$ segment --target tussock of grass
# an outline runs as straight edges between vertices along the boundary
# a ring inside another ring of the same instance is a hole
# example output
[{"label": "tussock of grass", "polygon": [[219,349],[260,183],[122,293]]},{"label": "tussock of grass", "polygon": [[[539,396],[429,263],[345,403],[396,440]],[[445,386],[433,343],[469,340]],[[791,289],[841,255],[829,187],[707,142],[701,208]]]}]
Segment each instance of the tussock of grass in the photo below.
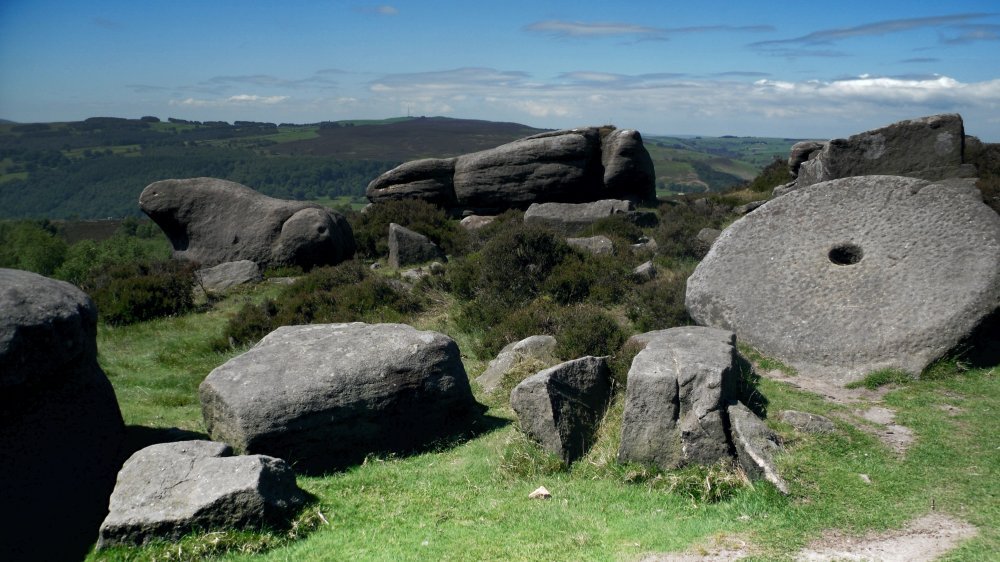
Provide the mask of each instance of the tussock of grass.
[{"label": "tussock of grass", "polygon": [[765,356],[752,347],[743,343],[738,343],[738,348],[741,354],[762,370],[767,371],[776,370],[788,376],[795,376],[798,374],[795,369],[775,359]]},{"label": "tussock of grass", "polygon": [[867,374],[863,379],[849,383],[844,387],[849,389],[864,388],[873,390],[879,387],[891,384],[905,384],[911,382],[916,378],[914,375],[898,369],[883,369]]}]

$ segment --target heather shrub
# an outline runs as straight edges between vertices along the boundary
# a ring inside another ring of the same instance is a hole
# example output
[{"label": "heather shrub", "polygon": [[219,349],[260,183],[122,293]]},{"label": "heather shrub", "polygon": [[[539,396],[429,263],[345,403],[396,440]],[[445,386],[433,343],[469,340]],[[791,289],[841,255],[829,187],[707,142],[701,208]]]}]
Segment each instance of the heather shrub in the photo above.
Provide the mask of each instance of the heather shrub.
[{"label": "heather shrub", "polygon": [[730,216],[731,208],[716,197],[707,197],[693,201],[685,199],[666,202],[660,206],[659,211],[661,218],[659,225],[654,231],[652,236],[658,244],[658,254],[673,258],[700,258],[703,251],[696,238],[699,231],[704,228],[720,228]]},{"label": "heather shrub", "polygon": [[671,275],[661,276],[654,280],[639,286],[629,296],[626,306],[626,314],[639,332],[644,332],[691,324],[692,322],[685,306],[686,280],[692,270],[683,270]]},{"label": "heather shrub", "polygon": [[545,278],[573,251],[563,240],[547,230],[521,224],[514,224],[501,231],[482,248],[478,288],[480,293],[507,301],[510,306],[519,306],[530,301],[540,294]]},{"label": "heather shrub", "polygon": [[583,230],[579,236],[585,237],[589,236],[604,235],[614,239],[620,239],[630,244],[635,243],[643,236],[643,232],[640,227],[623,215],[619,214],[601,219]]},{"label": "heather shrub", "polygon": [[96,302],[101,320],[112,325],[123,325],[188,312],[193,308],[194,264],[174,261],[152,261],[140,263],[120,264],[102,270],[94,270],[82,286]]},{"label": "heather shrub", "polygon": [[625,340],[625,333],[614,319],[602,308],[584,304],[558,310],[556,323],[557,327],[555,336],[557,340],[556,356],[566,359],[573,359],[589,355],[598,356],[612,355],[621,347]]},{"label": "heather shrub", "polygon": [[790,182],[792,178],[788,168],[787,160],[776,156],[750,183],[748,187],[751,191],[758,192],[769,192],[778,186]]},{"label": "heather shrub", "polygon": [[67,251],[67,245],[57,234],[55,227],[47,221],[15,221],[11,222],[0,222],[0,267],[31,271],[42,275],[51,276],[62,262]]},{"label": "heather shrub", "polygon": [[372,274],[358,261],[348,261],[336,266],[317,268],[284,289],[276,299],[268,299],[258,304],[248,303],[228,322],[220,340],[215,343],[217,348],[246,345],[255,342],[278,327],[288,325],[361,321],[374,322],[391,322],[404,320],[407,315],[420,310],[421,304],[416,298],[393,287],[387,280]]},{"label": "heather shrub", "polygon": [[421,200],[407,199],[372,204],[362,213],[349,213],[348,218],[354,233],[357,246],[357,256],[375,259],[388,255],[388,232],[390,223],[395,223],[420,233],[426,236],[450,255],[462,255],[468,251],[468,234],[439,207]]}]

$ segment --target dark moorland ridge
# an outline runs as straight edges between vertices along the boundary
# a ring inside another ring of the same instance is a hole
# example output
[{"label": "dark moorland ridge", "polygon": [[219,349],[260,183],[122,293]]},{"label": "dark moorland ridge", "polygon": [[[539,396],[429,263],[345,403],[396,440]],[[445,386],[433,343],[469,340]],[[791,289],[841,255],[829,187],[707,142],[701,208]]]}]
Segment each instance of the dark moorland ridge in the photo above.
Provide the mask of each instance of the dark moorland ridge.
[{"label": "dark moorland ridge", "polygon": [[[137,119],[97,117],[78,122],[17,124],[0,122],[0,218],[98,219],[140,215],[136,201],[141,190],[150,183],[167,178],[218,177],[244,184],[266,195],[284,199],[361,203],[369,181],[405,161],[428,157],[448,157],[486,149],[544,131],[521,124],[440,117],[405,117],[373,121],[355,120],[296,125],[240,121],[232,123],[217,121],[202,122],[148,117]],[[662,191],[698,192],[723,191],[751,178],[776,156],[784,158],[794,139],[735,138],[677,138],[645,135],[644,141],[657,169],[656,185]]]}]

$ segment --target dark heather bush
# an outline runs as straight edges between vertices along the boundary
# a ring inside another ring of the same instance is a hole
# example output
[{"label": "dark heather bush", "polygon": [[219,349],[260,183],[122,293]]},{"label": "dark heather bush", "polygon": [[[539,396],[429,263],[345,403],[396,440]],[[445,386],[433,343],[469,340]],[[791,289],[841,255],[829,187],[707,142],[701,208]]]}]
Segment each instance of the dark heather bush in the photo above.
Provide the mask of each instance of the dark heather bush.
[{"label": "dark heather bush", "polygon": [[787,160],[776,157],[749,183],[749,190],[756,192],[769,192],[778,186],[790,182],[792,178],[788,168]]},{"label": "dark heather bush", "polygon": [[560,309],[557,314],[557,332],[555,336],[557,340],[556,356],[569,360],[589,355],[598,356],[612,355],[621,347],[625,340],[625,334],[616,321],[602,308],[584,304]]},{"label": "dark heather bush", "polygon": [[660,221],[652,236],[658,244],[658,254],[673,258],[701,258],[702,251],[696,238],[702,228],[720,228],[731,215],[731,208],[716,197],[701,198],[701,203],[686,199],[675,200],[664,203],[659,207]]},{"label": "dark heather bush", "polygon": [[984,202],[1000,214],[1000,144],[992,143],[970,143],[966,146],[975,147],[968,150],[966,157],[969,162],[976,166],[978,178],[977,185],[982,193]]},{"label": "dark heather bush", "polygon": [[229,321],[216,347],[240,346],[253,343],[280,326],[291,325],[361,321],[388,322],[403,320],[406,315],[420,310],[420,303],[413,297],[392,287],[386,280],[372,274],[360,263],[352,260],[333,267],[318,268],[284,289],[276,299],[269,299],[259,304],[248,303]]},{"label": "dark heather bush", "polygon": [[481,252],[481,262],[478,294],[507,301],[509,306],[517,307],[532,300],[540,294],[543,283],[553,269],[572,253],[571,248],[561,239],[547,230],[522,224],[512,224],[509,228],[502,230],[484,246]]},{"label": "dark heather bush", "polygon": [[618,238],[629,244],[636,243],[643,236],[643,232],[640,227],[623,215],[614,215],[599,220],[581,232],[579,236],[583,237],[599,235],[605,235],[612,238]]},{"label": "dark heather bush", "polygon": [[626,314],[639,332],[644,332],[692,324],[686,309],[685,302],[686,280],[691,271],[682,271],[680,275],[661,277],[640,286],[630,295],[626,308]]},{"label": "dark heather bush", "polygon": [[122,264],[92,273],[83,286],[95,301],[101,320],[113,325],[123,325],[186,312],[193,308],[194,264],[174,261],[157,261],[144,263]]},{"label": "dark heather bush", "polygon": [[424,235],[444,250],[447,254],[455,256],[465,254],[468,250],[468,234],[440,208],[424,201],[412,199],[373,203],[362,213],[349,213],[348,218],[354,232],[358,256],[372,259],[386,256],[388,252],[388,232],[390,223],[395,223]]}]

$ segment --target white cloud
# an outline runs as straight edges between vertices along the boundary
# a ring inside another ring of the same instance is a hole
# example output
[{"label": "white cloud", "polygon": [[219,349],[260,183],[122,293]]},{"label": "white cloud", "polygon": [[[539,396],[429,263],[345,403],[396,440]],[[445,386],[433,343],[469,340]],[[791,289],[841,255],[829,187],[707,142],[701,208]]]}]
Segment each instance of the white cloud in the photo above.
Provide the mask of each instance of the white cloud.
[{"label": "white cloud", "polygon": [[273,105],[278,104],[290,98],[287,96],[263,96],[247,94],[241,94],[219,99],[204,99],[188,98],[181,100],[171,100],[167,103],[171,106],[204,107],[212,107],[266,105]]}]

